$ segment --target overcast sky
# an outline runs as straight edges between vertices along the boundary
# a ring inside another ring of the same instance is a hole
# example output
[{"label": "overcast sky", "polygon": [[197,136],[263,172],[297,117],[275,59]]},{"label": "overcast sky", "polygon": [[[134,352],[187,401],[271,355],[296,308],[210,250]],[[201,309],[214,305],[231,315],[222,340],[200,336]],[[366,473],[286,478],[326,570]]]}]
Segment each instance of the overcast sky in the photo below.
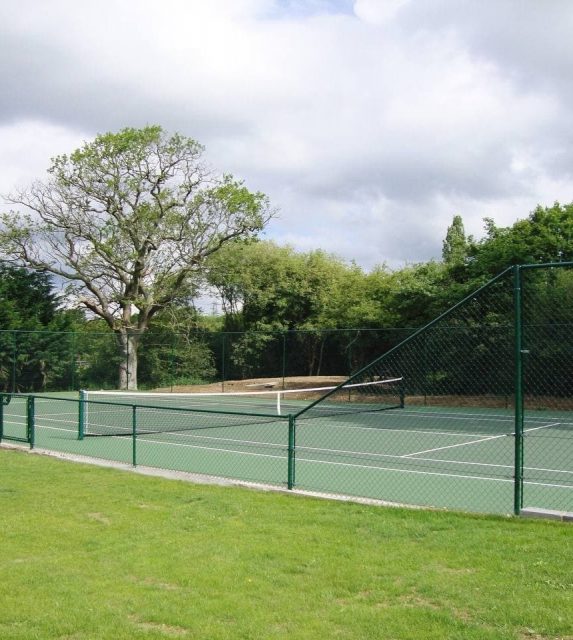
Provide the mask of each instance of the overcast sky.
[{"label": "overcast sky", "polygon": [[207,159],[215,169],[243,178],[250,189],[266,192],[280,216],[272,221],[265,236],[301,250],[321,248],[368,268],[385,262],[390,268],[441,256],[442,240],[454,214],[462,214],[467,232],[480,237],[485,216],[504,226],[526,216],[538,205],[573,202],[573,0],[160,0],[2,0],[0,6],[0,194],[44,177],[51,157],[71,151],[99,133],[154,123],[196,139],[207,147]]}]

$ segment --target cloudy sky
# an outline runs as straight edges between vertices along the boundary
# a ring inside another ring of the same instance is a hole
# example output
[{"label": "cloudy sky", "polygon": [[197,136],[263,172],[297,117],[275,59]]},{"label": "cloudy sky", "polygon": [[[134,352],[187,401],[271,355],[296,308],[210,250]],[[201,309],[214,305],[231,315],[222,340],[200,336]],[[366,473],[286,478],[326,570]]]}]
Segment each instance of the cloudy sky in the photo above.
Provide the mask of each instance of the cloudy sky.
[{"label": "cloudy sky", "polygon": [[243,178],[249,188],[266,192],[279,212],[265,236],[302,250],[321,248],[368,268],[381,263],[394,267],[441,256],[441,242],[454,214],[462,214],[467,232],[480,237],[485,216],[503,226],[527,216],[536,205],[573,201],[573,0],[161,0],[20,0],[0,3],[0,195],[44,176],[51,157],[73,150],[99,133],[154,123],[194,138],[207,147],[207,159],[214,168]]}]

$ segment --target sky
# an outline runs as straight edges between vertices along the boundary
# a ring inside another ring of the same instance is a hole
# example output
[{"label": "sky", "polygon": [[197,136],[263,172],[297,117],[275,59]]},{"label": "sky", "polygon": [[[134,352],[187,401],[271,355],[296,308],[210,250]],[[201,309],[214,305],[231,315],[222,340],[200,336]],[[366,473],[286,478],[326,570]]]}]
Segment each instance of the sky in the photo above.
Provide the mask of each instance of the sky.
[{"label": "sky", "polygon": [[206,147],[206,159],[215,170],[243,179],[248,188],[266,193],[277,213],[263,236],[302,251],[321,249],[368,269],[383,264],[393,268],[441,257],[442,241],[454,215],[462,215],[467,234],[482,237],[485,216],[504,227],[526,216],[538,205],[573,202],[573,2],[569,0],[161,0],[3,0],[0,7],[0,194],[7,194],[38,179],[46,179],[51,157],[71,152],[100,133],[154,124],[197,140]]}]

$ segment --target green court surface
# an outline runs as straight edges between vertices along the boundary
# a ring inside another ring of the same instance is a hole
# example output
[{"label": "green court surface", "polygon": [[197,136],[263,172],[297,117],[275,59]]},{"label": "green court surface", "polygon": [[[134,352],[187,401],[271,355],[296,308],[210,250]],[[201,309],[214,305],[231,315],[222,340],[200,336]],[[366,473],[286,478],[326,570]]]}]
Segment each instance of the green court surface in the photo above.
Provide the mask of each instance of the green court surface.
[{"label": "green court surface", "polygon": [[[319,413],[308,412],[296,420],[294,439],[290,442],[292,477],[296,489],[389,501],[396,503],[483,512],[510,513],[514,512],[515,478],[515,446],[513,410],[415,406],[383,411],[364,405],[340,412],[325,405]],[[247,416],[225,411],[224,399],[218,400],[217,411],[138,408],[137,437],[133,438],[133,406],[118,407],[88,403],[92,417],[105,418],[108,432],[122,435],[79,438],[79,403],[72,395],[34,397],[34,447],[45,450],[155,468],[208,475],[286,487],[289,470],[289,417],[264,414]],[[529,411],[525,415],[523,461],[523,506],[573,512],[573,413],[565,411]],[[4,438],[26,438],[27,399],[21,396],[4,406]],[[288,410],[296,411],[296,400]],[[301,409],[309,403],[300,400]]]}]

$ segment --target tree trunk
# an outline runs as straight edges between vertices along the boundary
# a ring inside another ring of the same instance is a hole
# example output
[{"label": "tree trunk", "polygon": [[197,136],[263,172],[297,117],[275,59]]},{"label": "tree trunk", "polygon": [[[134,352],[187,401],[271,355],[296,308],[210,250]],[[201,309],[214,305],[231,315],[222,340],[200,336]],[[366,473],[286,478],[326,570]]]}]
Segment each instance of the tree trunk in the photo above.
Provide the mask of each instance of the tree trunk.
[{"label": "tree trunk", "polygon": [[138,361],[137,352],[140,335],[131,333],[124,329],[122,329],[117,332],[120,348],[119,379],[119,390],[137,390],[137,365]]}]

